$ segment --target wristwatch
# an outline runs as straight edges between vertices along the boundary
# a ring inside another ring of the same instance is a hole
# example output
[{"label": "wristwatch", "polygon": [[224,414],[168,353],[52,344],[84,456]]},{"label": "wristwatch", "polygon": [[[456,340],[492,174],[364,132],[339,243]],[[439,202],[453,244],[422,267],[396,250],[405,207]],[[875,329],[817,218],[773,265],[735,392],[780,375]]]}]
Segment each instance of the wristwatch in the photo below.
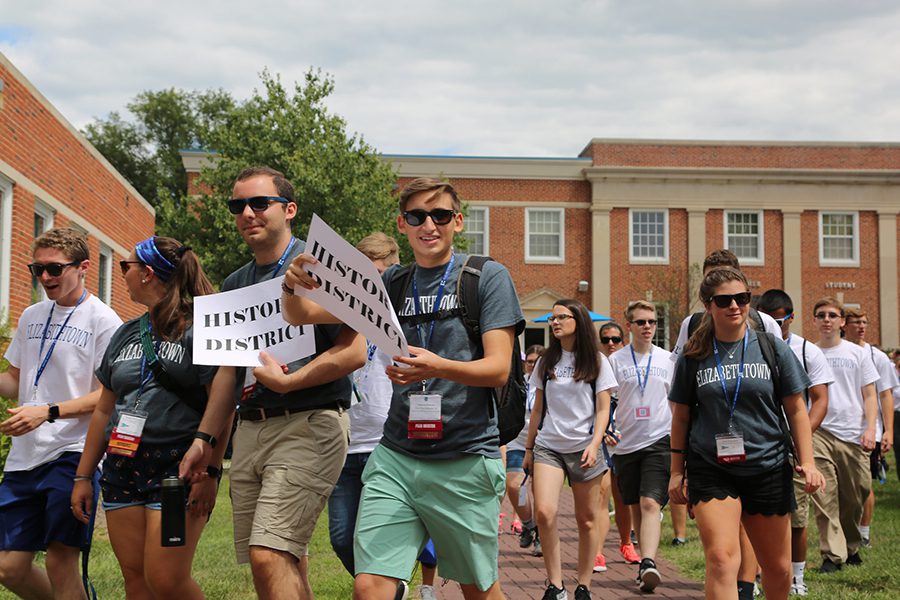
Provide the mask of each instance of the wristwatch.
[{"label": "wristwatch", "polygon": [[60,417],[60,410],[58,405],[51,403],[48,406],[48,413],[47,422],[52,423]]},{"label": "wristwatch", "polygon": [[215,448],[217,443],[217,439],[213,436],[204,432],[197,431],[194,436],[195,439],[199,439],[204,441],[208,443],[211,448]]}]

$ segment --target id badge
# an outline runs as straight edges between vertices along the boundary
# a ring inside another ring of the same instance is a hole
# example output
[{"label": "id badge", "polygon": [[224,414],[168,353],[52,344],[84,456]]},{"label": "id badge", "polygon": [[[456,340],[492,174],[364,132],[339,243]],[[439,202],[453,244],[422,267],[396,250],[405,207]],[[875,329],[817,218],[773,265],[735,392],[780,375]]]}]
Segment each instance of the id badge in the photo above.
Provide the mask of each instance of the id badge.
[{"label": "id badge", "polygon": [[442,439],[441,401],[442,397],[438,394],[415,393],[409,395],[410,405],[408,427],[408,439]]},{"label": "id badge", "polygon": [[146,412],[139,410],[125,410],[120,413],[118,423],[112,430],[107,450],[107,454],[115,454],[133,458],[139,446],[143,429],[148,416]]},{"label": "id badge", "polygon": [[247,367],[245,370],[245,377],[242,389],[241,398],[241,402],[244,403],[252,396],[256,386],[256,380],[253,374],[253,368]]},{"label": "id badge", "polygon": [[725,464],[746,461],[746,455],[742,433],[738,432],[716,434],[717,459],[719,463]]},{"label": "id badge", "polygon": [[634,410],[634,418],[638,421],[649,420],[651,416],[650,406],[637,406]]}]

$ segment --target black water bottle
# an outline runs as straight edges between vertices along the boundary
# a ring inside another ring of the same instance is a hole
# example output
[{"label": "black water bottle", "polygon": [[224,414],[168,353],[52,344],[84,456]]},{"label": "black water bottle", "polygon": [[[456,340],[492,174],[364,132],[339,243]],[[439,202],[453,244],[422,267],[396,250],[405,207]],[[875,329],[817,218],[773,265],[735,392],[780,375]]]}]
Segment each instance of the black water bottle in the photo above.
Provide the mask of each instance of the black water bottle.
[{"label": "black water bottle", "polygon": [[181,546],[185,545],[185,519],[186,515],[185,504],[185,485],[179,477],[167,477],[162,482],[161,547]]}]

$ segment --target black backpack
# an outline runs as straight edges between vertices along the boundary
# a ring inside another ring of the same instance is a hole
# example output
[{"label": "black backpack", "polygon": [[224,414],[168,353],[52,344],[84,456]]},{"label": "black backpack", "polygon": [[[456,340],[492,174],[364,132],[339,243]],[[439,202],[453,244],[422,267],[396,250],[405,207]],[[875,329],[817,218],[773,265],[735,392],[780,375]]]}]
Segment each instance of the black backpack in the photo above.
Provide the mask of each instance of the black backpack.
[{"label": "black backpack", "polygon": [[[480,278],[484,264],[494,259],[487,256],[472,255],[467,257],[461,269],[457,284],[458,308],[439,310],[428,314],[399,316],[399,311],[414,272],[415,264],[396,269],[389,283],[389,296],[401,323],[416,324],[456,317],[461,318],[471,341],[483,352],[479,317],[481,305],[478,291]],[[525,425],[526,396],[525,379],[518,336],[524,328],[524,323],[520,323],[516,328],[507,382],[502,386],[492,389],[493,402],[489,404],[489,412],[492,419],[496,411],[499,431],[500,445],[504,445],[516,438]]]}]

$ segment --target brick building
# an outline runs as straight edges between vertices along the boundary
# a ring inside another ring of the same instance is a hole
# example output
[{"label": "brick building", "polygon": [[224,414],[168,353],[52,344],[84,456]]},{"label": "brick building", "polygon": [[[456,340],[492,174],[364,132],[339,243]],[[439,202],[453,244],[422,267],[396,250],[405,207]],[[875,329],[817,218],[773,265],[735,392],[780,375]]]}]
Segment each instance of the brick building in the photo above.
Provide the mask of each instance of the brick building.
[{"label": "brick building", "polygon": [[[696,308],[696,281],[706,253],[725,246],[738,253],[755,295],[774,287],[785,289],[795,302],[795,331],[815,340],[810,306],[821,296],[834,295],[847,304],[863,306],[869,313],[871,342],[888,347],[900,346],[898,294],[900,230],[900,144],[669,141],[593,139],[576,158],[511,158],[395,155],[383,156],[396,170],[401,185],[418,176],[439,176],[452,182],[467,203],[466,231],[472,252],[489,254],[510,267],[529,324],[524,342],[545,342],[548,328],[529,320],[549,312],[555,299],[574,296],[595,311],[620,320],[627,301],[642,298],[670,307],[661,314],[668,327],[660,327],[659,344],[668,347],[684,314]],[[210,156],[202,152],[183,152],[184,165],[192,182]]]},{"label": "brick building", "polygon": [[87,233],[92,263],[87,279],[87,288],[112,307],[124,319],[136,316],[142,310],[130,300],[116,263],[127,257],[135,243],[153,234],[155,211],[140,195],[16,68],[4,55],[0,52],[0,306],[13,326],[24,308],[43,296],[40,287],[25,267],[31,260],[31,245],[36,236],[52,227],[71,226]]},{"label": "brick building", "polygon": [[[738,253],[755,295],[774,287],[785,289],[794,299],[796,332],[814,339],[810,305],[827,294],[869,311],[870,341],[889,347],[898,347],[898,293],[900,232],[900,144],[669,141],[593,139],[576,158],[548,159],[388,155],[402,183],[416,176],[436,175],[452,181],[468,204],[467,232],[475,250],[488,253],[510,267],[528,319],[547,313],[559,297],[576,297],[595,311],[620,319],[628,300],[645,298],[671,305],[670,333],[696,296],[689,283],[709,251],[726,246]],[[525,342],[544,340],[546,326],[530,323]]]}]

